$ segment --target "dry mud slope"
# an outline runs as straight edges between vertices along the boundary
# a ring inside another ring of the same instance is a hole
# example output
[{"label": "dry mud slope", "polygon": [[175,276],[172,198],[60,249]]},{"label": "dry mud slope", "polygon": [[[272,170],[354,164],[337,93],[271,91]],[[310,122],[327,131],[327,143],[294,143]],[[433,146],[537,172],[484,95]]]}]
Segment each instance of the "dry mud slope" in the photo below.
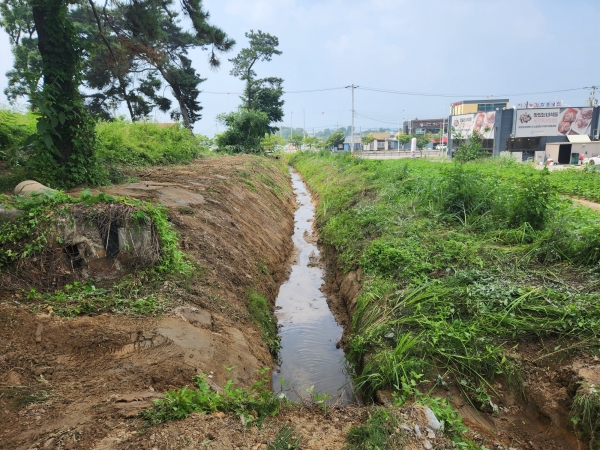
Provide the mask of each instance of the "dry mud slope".
[{"label": "dry mud slope", "polygon": [[[180,236],[183,249],[203,268],[199,277],[191,280],[185,288],[165,283],[158,295],[172,300],[170,310],[159,318],[138,318],[116,315],[64,319],[46,314],[33,314],[23,294],[0,286],[0,449],[58,448],[118,448],[123,434],[132,429],[135,437],[140,424],[131,418],[167,389],[190,384],[194,373],[212,374],[212,381],[222,386],[229,377],[246,386],[257,380],[256,370],[273,365],[271,357],[256,325],[249,320],[246,308],[248,290],[255,289],[273,302],[280,283],[285,279],[292,245],[294,203],[286,169],[273,161],[251,157],[231,157],[202,160],[187,166],[150,169],[136,174],[137,182],[103,189],[110,194],[125,195],[164,204]],[[235,368],[227,373],[225,366]]]}]

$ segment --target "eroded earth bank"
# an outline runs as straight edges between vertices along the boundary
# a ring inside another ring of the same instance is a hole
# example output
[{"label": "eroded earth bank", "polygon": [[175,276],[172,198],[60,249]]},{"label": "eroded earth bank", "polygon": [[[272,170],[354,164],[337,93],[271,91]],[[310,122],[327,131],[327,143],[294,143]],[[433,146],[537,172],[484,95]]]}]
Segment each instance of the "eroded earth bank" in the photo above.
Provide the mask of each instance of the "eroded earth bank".
[{"label": "eroded earth bank", "polygon": [[0,448],[117,448],[121,441],[137,436],[137,426],[130,419],[168,389],[191,384],[194,374],[205,373],[219,387],[229,378],[247,387],[258,378],[257,370],[272,367],[272,357],[258,327],[249,317],[247,304],[250,293],[258,293],[273,303],[280,283],[286,278],[287,264],[293,246],[291,240],[294,205],[286,167],[269,160],[250,157],[207,159],[180,168],[156,168],[133,174],[137,180],[133,183],[103,189],[106,193],[162,203],[168,210],[168,217],[179,234],[182,248],[196,266],[192,276],[182,280],[165,281],[152,288],[154,295],[169,306],[154,317],[110,313],[64,318],[51,314],[44,300],[27,299],[28,290],[22,281],[28,273],[3,274],[0,296]]}]

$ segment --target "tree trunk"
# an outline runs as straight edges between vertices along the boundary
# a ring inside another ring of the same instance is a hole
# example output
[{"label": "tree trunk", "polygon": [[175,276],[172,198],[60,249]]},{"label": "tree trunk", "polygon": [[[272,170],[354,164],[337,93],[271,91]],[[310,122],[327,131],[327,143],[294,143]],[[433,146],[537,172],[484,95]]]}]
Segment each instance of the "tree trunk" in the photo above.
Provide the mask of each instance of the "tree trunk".
[{"label": "tree trunk", "polygon": [[177,87],[175,83],[172,82],[171,78],[166,70],[161,66],[157,66],[158,69],[165,80],[168,83],[172,90],[172,92],[179,104],[182,119],[185,127],[191,131],[192,127],[187,109],[185,105],[183,97],[180,91]]},{"label": "tree trunk", "polygon": [[[44,81],[44,90],[48,93],[53,90],[53,97],[60,95],[60,104],[73,104],[78,96],[76,77],[77,73],[79,52],[75,45],[76,36],[67,29],[67,5],[61,0],[31,0],[33,16],[38,36],[38,47],[42,60],[42,69]],[[60,152],[59,162],[64,165],[68,162],[74,149],[74,144],[69,131],[75,124],[66,122],[63,124],[59,122],[54,128],[57,134],[54,144],[55,148]]]}]

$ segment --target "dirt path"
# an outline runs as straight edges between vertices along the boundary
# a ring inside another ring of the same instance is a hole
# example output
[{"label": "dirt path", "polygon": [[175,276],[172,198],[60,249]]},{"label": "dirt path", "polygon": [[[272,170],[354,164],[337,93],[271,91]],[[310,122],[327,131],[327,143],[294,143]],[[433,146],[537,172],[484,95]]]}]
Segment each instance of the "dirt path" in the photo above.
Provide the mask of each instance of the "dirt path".
[{"label": "dirt path", "polygon": [[222,386],[229,377],[246,386],[256,380],[256,370],[272,366],[271,357],[258,328],[248,317],[246,303],[250,289],[260,292],[273,302],[280,283],[286,278],[288,257],[292,249],[293,212],[294,206],[286,167],[276,167],[274,161],[250,157],[207,159],[179,168],[156,168],[137,174],[138,182],[102,189],[111,194],[125,195],[163,203],[169,209],[169,217],[180,235],[183,248],[202,268],[202,275],[182,287],[166,283],[158,294],[173,304],[167,314],[157,318],[138,318],[105,314],[100,316],[63,319],[45,314],[32,314],[22,293],[0,290],[0,449],[51,448],[115,448],[106,438],[110,431],[138,412],[167,389],[190,384],[194,373],[211,374],[213,381]]},{"label": "dirt path", "polygon": [[597,211],[600,211],[600,204],[583,199],[574,197],[572,197],[572,201],[573,200],[581,205],[585,206]]}]

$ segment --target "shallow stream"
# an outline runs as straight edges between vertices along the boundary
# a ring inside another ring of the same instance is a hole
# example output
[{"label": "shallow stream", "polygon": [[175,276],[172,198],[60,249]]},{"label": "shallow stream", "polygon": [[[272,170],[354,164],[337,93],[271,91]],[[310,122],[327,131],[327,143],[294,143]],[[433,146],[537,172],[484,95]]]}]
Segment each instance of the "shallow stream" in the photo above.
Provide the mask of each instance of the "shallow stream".
[{"label": "shallow stream", "polygon": [[291,171],[292,184],[298,205],[295,215],[295,227],[293,239],[296,249],[296,257],[292,265],[290,277],[281,287],[276,302],[276,314],[280,328],[279,332],[281,339],[280,365],[273,374],[273,391],[279,393],[282,377],[288,384],[286,394],[290,400],[297,400],[297,395],[307,397],[307,390],[314,386],[313,393],[330,394],[333,400],[339,397],[339,404],[348,404],[353,402],[351,379],[346,370],[346,363],[343,351],[335,347],[342,335],[342,328],[335,320],[328,306],[326,295],[320,290],[324,282],[324,271],[319,263],[320,255],[313,232],[314,208],[309,192],[297,172]]}]

